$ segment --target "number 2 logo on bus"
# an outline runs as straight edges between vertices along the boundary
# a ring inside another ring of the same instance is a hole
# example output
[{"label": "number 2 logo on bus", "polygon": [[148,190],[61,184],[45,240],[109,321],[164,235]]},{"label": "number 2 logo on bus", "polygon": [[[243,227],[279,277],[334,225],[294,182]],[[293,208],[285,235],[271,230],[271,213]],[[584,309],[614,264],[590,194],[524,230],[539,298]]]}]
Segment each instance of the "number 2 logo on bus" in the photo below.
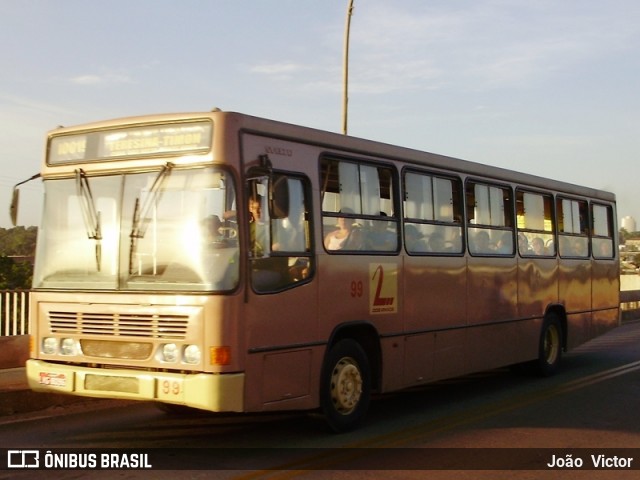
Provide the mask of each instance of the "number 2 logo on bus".
[{"label": "number 2 logo on bus", "polygon": [[397,289],[398,273],[396,264],[388,263],[390,264],[369,264],[369,309],[371,314],[397,313]]}]

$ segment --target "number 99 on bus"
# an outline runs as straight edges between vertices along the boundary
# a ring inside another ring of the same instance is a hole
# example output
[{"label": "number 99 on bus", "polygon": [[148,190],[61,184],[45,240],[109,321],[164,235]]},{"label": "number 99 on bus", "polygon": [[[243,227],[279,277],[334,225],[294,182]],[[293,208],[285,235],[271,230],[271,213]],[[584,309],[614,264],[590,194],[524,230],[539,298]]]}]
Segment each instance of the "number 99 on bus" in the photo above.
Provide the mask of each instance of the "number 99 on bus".
[{"label": "number 99 on bus", "polygon": [[353,280],[351,283],[350,291],[351,297],[356,298],[362,297],[363,293],[363,282],[361,281],[357,281]]},{"label": "number 99 on bus", "polygon": [[159,387],[158,397],[161,398],[175,397],[181,395],[182,391],[182,382],[178,380],[173,380],[165,379],[160,382],[160,389]]}]

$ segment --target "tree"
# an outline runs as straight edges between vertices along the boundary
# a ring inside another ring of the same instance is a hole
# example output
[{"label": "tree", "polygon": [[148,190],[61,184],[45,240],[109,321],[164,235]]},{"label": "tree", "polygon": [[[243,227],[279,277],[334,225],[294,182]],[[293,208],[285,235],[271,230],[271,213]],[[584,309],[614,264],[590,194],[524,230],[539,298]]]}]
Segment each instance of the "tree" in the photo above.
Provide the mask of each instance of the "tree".
[{"label": "tree", "polygon": [[0,290],[6,290],[27,289],[31,287],[33,268],[30,262],[15,262],[13,259],[6,256],[0,256]]},{"label": "tree", "polygon": [[625,245],[626,243],[626,241],[630,236],[629,232],[624,228],[620,228],[619,233],[619,244],[621,245]]},{"label": "tree", "polygon": [[10,290],[19,289],[27,289],[31,287],[33,271],[33,260],[35,255],[37,231],[37,227],[28,227],[26,228],[21,226],[9,229],[0,228],[0,289],[6,289]]},{"label": "tree", "polygon": [[16,256],[33,257],[35,254],[35,250],[37,234],[37,227],[26,227],[21,226],[8,229],[0,228],[0,255],[9,256]]}]

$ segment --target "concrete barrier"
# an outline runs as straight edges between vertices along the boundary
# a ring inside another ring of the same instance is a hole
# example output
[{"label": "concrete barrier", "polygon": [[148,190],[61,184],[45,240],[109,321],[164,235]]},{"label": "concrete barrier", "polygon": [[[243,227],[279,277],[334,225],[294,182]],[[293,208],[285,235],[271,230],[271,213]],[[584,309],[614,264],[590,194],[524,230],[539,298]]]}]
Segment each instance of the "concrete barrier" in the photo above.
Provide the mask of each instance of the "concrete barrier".
[{"label": "concrete barrier", "polygon": [[10,336],[0,337],[0,369],[9,369],[13,368],[24,367],[26,361],[29,355],[29,335],[20,335],[18,336]]}]

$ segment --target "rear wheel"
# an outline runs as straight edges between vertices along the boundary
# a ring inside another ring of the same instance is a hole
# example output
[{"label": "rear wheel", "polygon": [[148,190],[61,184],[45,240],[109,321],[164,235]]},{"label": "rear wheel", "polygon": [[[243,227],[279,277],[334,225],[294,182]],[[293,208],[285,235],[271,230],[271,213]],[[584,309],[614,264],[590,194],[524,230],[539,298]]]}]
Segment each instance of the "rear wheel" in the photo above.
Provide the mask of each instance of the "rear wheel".
[{"label": "rear wheel", "polygon": [[549,314],[544,320],[539,342],[539,354],[535,365],[538,373],[543,376],[550,376],[556,373],[559,367],[562,355],[563,335],[561,324],[557,314]]},{"label": "rear wheel", "polygon": [[338,433],[354,429],[362,420],[366,412],[370,400],[371,386],[370,369],[368,359],[362,347],[352,339],[343,339],[330,349],[326,357],[321,378],[320,401],[323,412],[331,428]]}]

